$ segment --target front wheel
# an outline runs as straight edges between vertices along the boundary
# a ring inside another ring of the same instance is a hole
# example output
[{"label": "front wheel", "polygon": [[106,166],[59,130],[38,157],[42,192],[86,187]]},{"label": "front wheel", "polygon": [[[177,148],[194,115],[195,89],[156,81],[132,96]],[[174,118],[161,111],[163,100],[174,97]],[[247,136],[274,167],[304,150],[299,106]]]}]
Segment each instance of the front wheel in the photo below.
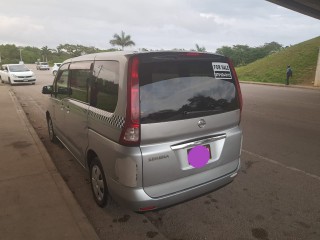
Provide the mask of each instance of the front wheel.
[{"label": "front wheel", "polygon": [[98,205],[98,206],[103,207],[107,204],[108,197],[109,195],[107,186],[104,172],[101,164],[98,158],[96,156],[92,161],[90,165],[90,171],[91,187],[94,199]]}]

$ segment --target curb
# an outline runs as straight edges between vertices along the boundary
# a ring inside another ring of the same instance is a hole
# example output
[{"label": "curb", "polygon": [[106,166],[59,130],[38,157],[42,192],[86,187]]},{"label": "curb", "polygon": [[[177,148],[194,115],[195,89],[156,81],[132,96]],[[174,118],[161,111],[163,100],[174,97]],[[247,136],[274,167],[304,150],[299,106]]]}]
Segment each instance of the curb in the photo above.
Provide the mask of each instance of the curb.
[{"label": "curb", "polygon": [[57,187],[59,192],[65,201],[67,206],[71,213],[84,239],[99,240],[99,238],[93,227],[90,223],[87,217],[82,210],[80,206],[73,196],[70,190],[57,170],[50,156],[42,142],[33,128],[21,106],[16,97],[12,88],[8,87],[9,89],[9,94],[16,107],[17,112],[21,122],[25,125],[26,129],[30,134],[35,144],[38,149],[48,171],[53,181]]},{"label": "curb", "polygon": [[312,90],[316,90],[320,91],[320,87],[305,86],[299,85],[289,85],[274,83],[259,82],[245,81],[238,81],[242,84],[248,84],[259,85],[272,86],[281,87],[292,88],[296,88]]}]

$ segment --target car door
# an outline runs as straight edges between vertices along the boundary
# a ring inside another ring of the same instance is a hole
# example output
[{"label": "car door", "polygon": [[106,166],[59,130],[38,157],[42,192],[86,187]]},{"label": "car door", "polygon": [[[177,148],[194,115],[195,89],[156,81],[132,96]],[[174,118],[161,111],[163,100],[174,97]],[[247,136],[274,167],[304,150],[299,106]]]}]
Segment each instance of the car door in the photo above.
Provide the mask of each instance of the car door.
[{"label": "car door", "polygon": [[80,162],[80,163],[84,165],[86,149],[88,145],[88,111],[89,107],[88,100],[88,84],[91,73],[90,72],[90,67],[92,62],[88,61],[81,62],[71,63],[69,70],[69,75],[70,95],[68,99],[65,99],[65,125],[68,127],[64,130],[67,139],[67,143],[70,150],[73,154]]},{"label": "car door", "polygon": [[[239,162],[242,134],[239,124],[240,118],[240,101],[237,95],[236,77],[231,71],[227,59],[219,55],[201,54],[189,54],[177,53],[162,55],[155,53],[140,56],[139,76],[140,90],[140,110],[141,138],[140,145],[143,158],[143,186],[146,193],[150,196],[155,198],[170,194],[207,183],[236,171],[239,166]],[[215,71],[215,65],[219,66],[220,71]]]},{"label": "car door", "polygon": [[54,82],[54,94],[53,94],[51,103],[52,105],[52,111],[51,116],[55,130],[57,136],[64,142],[65,142],[65,134],[64,136],[66,126],[65,125],[65,102],[66,100],[69,96],[69,72],[68,67],[69,69],[69,64],[64,64],[60,70]]},{"label": "car door", "polygon": [[1,79],[7,83],[9,83],[9,71],[8,66],[4,66],[3,69],[3,73],[1,77],[3,78]]}]

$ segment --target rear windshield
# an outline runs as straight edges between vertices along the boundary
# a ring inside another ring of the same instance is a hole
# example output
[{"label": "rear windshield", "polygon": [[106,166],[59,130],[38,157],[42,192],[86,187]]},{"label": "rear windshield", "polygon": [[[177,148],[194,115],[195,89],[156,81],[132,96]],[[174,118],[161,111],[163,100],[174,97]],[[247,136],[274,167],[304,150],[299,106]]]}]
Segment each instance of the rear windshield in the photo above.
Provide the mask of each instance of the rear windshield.
[{"label": "rear windshield", "polygon": [[217,114],[235,110],[239,108],[236,86],[231,72],[228,63],[222,62],[216,62],[213,60],[189,60],[184,61],[182,60],[162,61],[144,62],[140,63],[139,71],[140,83],[140,93],[141,123],[152,123],[174,121]]}]

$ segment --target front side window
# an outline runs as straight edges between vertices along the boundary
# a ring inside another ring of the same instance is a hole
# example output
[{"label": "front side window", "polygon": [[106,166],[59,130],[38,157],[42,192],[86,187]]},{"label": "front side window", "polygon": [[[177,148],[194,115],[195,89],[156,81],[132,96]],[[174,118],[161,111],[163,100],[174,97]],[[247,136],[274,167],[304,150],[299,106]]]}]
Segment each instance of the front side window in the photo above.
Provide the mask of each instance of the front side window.
[{"label": "front side window", "polygon": [[69,73],[68,69],[61,71],[60,73],[56,80],[56,86],[55,93],[56,91],[56,96],[58,99],[62,99],[67,97],[69,96],[68,79]]},{"label": "front side window", "polygon": [[73,70],[69,70],[70,72],[70,89],[71,89],[70,93],[70,97],[77,100],[88,103],[88,84],[90,76],[90,70],[82,69],[75,69]]},{"label": "front side window", "polygon": [[95,61],[94,66],[93,73],[93,77],[91,85],[90,100],[90,105],[109,112],[113,113],[116,107],[118,99],[119,79],[119,63],[115,61]]}]

